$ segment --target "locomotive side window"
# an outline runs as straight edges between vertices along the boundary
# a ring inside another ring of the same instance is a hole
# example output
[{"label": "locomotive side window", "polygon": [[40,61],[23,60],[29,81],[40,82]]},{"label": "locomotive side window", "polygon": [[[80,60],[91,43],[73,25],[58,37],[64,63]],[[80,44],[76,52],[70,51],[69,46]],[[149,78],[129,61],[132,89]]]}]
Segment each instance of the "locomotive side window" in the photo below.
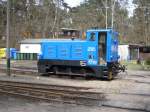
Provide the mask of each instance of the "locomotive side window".
[{"label": "locomotive side window", "polygon": [[90,36],[90,41],[95,41],[95,37],[96,39],[95,35],[96,36],[94,32],[92,32]]},{"label": "locomotive side window", "polygon": [[99,64],[104,63],[106,58],[106,42],[107,36],[107,32],[101,32],[99,33],[98,42],[98,48],[99,60]]}]

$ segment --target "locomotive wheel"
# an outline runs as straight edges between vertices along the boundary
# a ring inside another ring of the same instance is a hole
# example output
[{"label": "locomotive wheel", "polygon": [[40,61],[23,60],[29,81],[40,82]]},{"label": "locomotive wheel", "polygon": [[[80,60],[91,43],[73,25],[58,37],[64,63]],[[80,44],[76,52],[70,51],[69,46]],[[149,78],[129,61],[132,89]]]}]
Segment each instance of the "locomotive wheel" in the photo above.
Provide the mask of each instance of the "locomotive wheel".
[{"label": "locomotive wheel", "polygon": [[71,79],[75,79],[75,76],[71,75],[70,77]]},{"label": "locomotive wheel", "polygon": [[111,70],[108,74],[108,80],[112,80],[113,79],[113,75]]}]

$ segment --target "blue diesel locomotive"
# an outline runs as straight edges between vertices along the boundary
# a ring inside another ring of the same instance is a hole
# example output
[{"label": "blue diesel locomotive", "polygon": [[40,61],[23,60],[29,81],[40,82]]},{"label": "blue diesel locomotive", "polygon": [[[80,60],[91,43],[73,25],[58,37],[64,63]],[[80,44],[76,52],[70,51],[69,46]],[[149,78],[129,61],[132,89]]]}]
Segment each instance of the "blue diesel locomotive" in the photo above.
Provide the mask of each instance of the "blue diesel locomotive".
[{"label": "blue diesel locomotive", "polygon": [[42,52],[40,55],[38,62],[38,72],[41,74],[51,74],[49,73],[62,75],[81,76],[86,76],[84,77],[90,76],[100,78],[106,78],[110,80],[121,70],[124,70],[124,66],[123,68],[118,62],[119,57],[118,54],[118,33],[113,31],[112,29],[90,29],[92,30],[87,30],[86,34],[86,38],[85,40],[77,39],[71,38],[73,39],[50,39],[52,40],[42,42],[41,45]]}]

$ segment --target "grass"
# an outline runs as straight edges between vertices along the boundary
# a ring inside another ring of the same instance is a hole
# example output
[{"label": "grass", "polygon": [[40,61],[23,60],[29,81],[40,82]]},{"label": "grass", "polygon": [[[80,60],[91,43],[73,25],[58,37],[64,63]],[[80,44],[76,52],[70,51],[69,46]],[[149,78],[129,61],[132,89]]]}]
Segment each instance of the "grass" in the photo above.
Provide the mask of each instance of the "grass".
[{"label": "grass", "polygon": [[130,61],[122,61],[121,64],[126,65],[128,70],[143,70],[150,71],[150,65],[146,65],[144,61],[141,62],[141,64],[137,64],[137,61],[136,60],[132,60]]}]

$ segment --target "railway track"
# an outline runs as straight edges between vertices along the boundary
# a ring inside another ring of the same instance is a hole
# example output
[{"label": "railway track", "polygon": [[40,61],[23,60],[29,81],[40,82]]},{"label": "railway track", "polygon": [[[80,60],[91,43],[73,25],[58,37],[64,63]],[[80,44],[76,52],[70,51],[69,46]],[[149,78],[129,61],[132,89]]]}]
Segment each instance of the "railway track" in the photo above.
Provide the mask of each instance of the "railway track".
[{"label": "railway track", "polygon": [[[16,74],[20,74],[31,75],[35,74],[33,75],[38,75],[38,70],[35,68],[19,67],[11,67],[10,71],[11,69],[11,73]],[[1,66],[0,68],[0,72],[3,73],[7,72],[6,71],[6,67]]]},{"label": "railway track", "polygon": [[[0,93],[8,94],[28,98],[45,101],[52,102],[58,102],[70,104],[84,105],[89,106],[97,106],[109,108],[109,107],[119,109],[125,109],[131,111],[145,111],[147,106],[145,105],[148,105],[147,102],[141,101],[140,105],[137,98],[137,101],[132,102],[135,97],[147,99],[149,96],[149,95],[137,93],[138,94],[133,93],[133,94],[129,92],[130,93],[105,93],[89,92],[92,88],[87,87],[83,87],[65,86],[53,85],[34,83],[30,83],[14,81],[10,81],[0,80]],[[129,100],[127,100],[129,96],[130,98],[131,96],[131,101]]]},{"label": "railway track", "polygon": [[26,83],[19,82],[7,81],[0,81],[0,92],[2,93],[20,96],[28,97],[37,99],[42,100],[51,101],[67,103],[73,104],[84,105],[90,105],[97,106],[99,105],[99,101],[101,101],[105,100],[105,98],[104,94],[100,93],[88,92],[84,90],[87,90],[88,88],[77,87],[65,86],[46,85],[44,84]]},{"label": "railway track", "polygon": [[[124,102],[120,101],[113,99],[115,100],[108,99],[107,96],[108,94],[93,92],[88,92],[88,88],[89,89],[91,88],[82,87],[64,86],[52,85],[42,84],[28,83],[9,81],[4,81],[0,80],[0,93],[3,93],[28,98],[45,101],[52,102],[56,102],[63,103],[80,105],[89,106],[96,106],[110,108],[108,107],[119,109],[124,109],[132,111],[132,110],[137,111],[145,111],[143,108],[137,107],[128,106],[129,104],[126,106],[122,106],[122,103],[127,103],[129,102]],[[129,94],[121,94],[124,96],[131,95]],[[118,102],[121,103],[121,104],[117,104]],[[115,103],[112,103],[113,102]]]}]

